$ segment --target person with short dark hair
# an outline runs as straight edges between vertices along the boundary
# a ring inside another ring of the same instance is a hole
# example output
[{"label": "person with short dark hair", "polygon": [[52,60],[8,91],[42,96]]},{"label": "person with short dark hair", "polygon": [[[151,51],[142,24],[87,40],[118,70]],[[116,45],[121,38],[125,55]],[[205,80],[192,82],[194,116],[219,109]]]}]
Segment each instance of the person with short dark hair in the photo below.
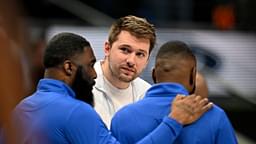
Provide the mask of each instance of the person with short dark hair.
[{"label": "person with short dark hair", "polygon": [[[163,116],[170,112],[170,101],[174,100],[177,94],[189,95],[195,93],[196,79],[196,75],[197,71],[196,66],[196,58],[186,44],[180,41],[171,41],[162,45],[156,57],[155,66],[152,72],[152,76],[155,83],[146,93],[145,98],[133,104],[126,106],[116,113],[112,120],[111,129],[114,136],[123,144],[132,144],[146,135],[155,128],[162,120]],[[208,111],[199,119],[195,122],[189,125],[185,125],[179,134],[177,134],[174,143],[195,144],[237,144],[237,140],[231,124],[223,109],[214,104],[213,108]],[[192,108],[183,105],[182,107],[192,110]]]}]

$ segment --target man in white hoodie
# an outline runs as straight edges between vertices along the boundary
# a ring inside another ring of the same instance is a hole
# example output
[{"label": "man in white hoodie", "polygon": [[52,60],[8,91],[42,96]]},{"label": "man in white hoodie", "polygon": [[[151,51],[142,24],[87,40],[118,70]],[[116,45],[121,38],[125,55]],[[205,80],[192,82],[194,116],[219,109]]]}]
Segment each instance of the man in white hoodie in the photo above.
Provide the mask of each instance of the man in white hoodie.
[{"label": "man in white hoodie", "polygon": [[156,40],[156,35],[154,26],[147,21],[146,19],[134,16],[129,15],[129,16],[122,17],[115,21],[111,27],[108,38],[104,45],[105,59],[97,62],[94,67],[96,71],[97,75],[96,83],[93,90],[94,98],[94,107],[95,109],[101,117],[109,129],[111,121],[113,116],[119,109],[128,104],[133,103],[143,98],[145,93],[151,85],[139,77],[141,73],[147,65],[149,58],[151,52],[154,47]]}]

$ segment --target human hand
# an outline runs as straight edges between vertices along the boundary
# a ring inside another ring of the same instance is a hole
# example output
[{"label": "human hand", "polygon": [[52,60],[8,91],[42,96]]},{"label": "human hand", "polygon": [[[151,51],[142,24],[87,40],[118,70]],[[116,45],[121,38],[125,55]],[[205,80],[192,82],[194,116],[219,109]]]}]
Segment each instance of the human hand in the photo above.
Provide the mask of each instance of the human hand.
[{"label": "human hand", "polygon": [[193,123],[194,122],[198,119],[208,110],[212,107],[213,103],[209,102],[207,98],[202,98],[201,96],[197,96],[193,94],[194,95],[187,96],[177,95],[173,101],[172,103],[171,112],[168,116],[174,119],[180,123],[184,125]]}]

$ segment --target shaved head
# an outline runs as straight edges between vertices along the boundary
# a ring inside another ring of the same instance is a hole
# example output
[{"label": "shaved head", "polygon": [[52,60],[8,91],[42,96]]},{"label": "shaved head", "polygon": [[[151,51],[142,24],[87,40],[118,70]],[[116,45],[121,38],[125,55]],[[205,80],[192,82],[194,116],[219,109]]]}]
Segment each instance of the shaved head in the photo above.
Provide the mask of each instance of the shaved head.
[{"label": "shaved head", "polygon": [[153,71],[152,75],[154,82],[158,83],[161,82],[174,82],[182,84],[190,93],[193,93],[195,88],[196,66],[196,59],[194,55],[190,49],[188,45],[183,42],[179,41],[169,41],[161,46],[157,54],[155,62],[155,67]]}]

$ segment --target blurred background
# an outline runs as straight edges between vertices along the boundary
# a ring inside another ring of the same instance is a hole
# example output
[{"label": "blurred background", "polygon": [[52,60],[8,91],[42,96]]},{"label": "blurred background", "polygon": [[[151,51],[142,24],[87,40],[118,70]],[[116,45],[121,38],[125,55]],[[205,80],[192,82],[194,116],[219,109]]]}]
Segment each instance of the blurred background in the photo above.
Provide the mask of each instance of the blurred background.
[{"label": "blurred background", "polygon": [[[11,64],[3,63],[6,69],[13,70],[13,74],[4,71],[3,65],[1,70],[5,79],[1,79],[2,85],[1,90],[6,92],[1,95],[1,101],[6,101],[5,95],[15,89],[22,89],[20,93],[12,94],[18,97],[10,100],[11,106],[4,106],[3,114],[22,98],[34,90],[38,81],[43,75],[42,57],[45,46],[48,40],[55,34],[59,32],[74,32],[82,35],[91,42],[93,48],[94,48],[97,59],[103,59],[103,45],[107,38],[109,28],[113,21],[121,16],[132,15],[143,17],[155,25],[157,32],[157,42],[156,47],[152,53],[150,61],[147,67],[141,77],[151,83],[151,69],[154,63],[154,57],[160,45],[169,40],[180,40],[184,41],[191,46],[197,57],[199,71],[204,74],[208,83],[210,100],[224,109],[229,117],[236,131],[240,144],[251,144],[256,143],[256,136],[254,132],[256,128],[255,120],[256,106],[256,14],[256,0],[128,0],[31,0],[0,0],[0,33],[1,27],[5,29],[7,36],[17,47],[14,53],[19,53],[18,60],[12,66],[19,69],[14,71],[13,68],[5,66]],[[0,44],[1,52],[5,56],[7,46]],[[24,79],[18,79],[11,75],[15,75],[15,72]],[[6,80],[6,76],[12,77],[12,81]],[[6,85],[6,81],[10,84],[11,88]],[[7,121],[4,117],[2,121]],[[13,46],[9,46],[11,50]]]}]

